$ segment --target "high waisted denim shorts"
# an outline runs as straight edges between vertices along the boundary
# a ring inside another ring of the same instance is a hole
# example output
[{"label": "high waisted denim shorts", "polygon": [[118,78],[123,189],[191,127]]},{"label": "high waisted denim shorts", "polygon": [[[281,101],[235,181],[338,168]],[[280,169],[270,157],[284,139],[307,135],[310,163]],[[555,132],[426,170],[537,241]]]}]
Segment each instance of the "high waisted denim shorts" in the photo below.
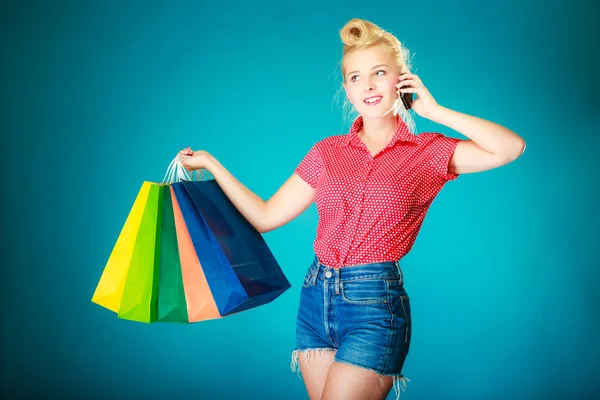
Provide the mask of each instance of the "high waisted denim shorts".
[{"label": "high waisted denim shorts", "polygon": [[316,256],[305,276],[302,286],[296,326],[296,346],[292,356],[292,370],[300,372],[298,366],[298,357],[301,352],[308,358],[313,351],[327,351],[336,350],[334,361],[345,363],[371,370],[380,375],[394,376],[394,387],[399,395],[399,386],[405,384],[402,368],[409,351],[411,336],[411,315],[409,298],[404,288],[403,275],[398,261],[375,263],[331,268],[322,264]]}]

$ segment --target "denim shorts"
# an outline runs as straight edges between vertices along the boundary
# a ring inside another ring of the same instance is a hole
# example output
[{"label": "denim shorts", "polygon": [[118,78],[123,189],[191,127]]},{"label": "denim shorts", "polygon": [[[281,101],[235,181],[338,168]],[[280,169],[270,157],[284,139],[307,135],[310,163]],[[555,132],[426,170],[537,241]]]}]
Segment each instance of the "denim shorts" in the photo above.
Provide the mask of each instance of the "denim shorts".
[{"label": "denim shorts", "polygon": [[409,351],[411,336],[411,315],[409,298],[404,288],[403,275],[398,261],[383,262],[331,268],[322,264],[316,256],[304,278],[301,291],[296,328],[296,346],[292,356],[292,370],[299,373],[298,362],[299,353],[303,351],[307,358],[314,351],[324,351],[337,350],[333,361],[345,363],[371,370],[379,375],[394,376],[394,389],[399,393],[396,384],[405,386],[405,378],[401,372]]}]

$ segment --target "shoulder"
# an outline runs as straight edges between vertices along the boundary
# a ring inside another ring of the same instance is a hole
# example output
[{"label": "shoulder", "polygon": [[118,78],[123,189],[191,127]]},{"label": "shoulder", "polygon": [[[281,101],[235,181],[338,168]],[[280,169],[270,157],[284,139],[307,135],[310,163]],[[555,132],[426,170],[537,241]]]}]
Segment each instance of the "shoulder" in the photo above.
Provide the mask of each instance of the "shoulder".
[{"label": "shoulder", "polygon": [[313,144],[311,151],[320,154],[325,154],[336,148],[342,147],[347,136],[348,135],[341,134],[339,135],[335,135],[329,136],[320,140]]},{"label": "shoulder", "polygon": [[347,135],[343,134],[338,134],[340,135],[335,135],[329,136],[319,141],[315,144],[316,147],[323,148],[323,149],[335,147],[341,147],[346,139],[347,139]]},{"label": "shoulder", "polygon": [[460,139],[450,137],[438,132],[424,132],[416,135],[418,143],[421,145],[427,146],[432,145],[436,145],[449,142],[454,142],[456,143],[460,141]]}]

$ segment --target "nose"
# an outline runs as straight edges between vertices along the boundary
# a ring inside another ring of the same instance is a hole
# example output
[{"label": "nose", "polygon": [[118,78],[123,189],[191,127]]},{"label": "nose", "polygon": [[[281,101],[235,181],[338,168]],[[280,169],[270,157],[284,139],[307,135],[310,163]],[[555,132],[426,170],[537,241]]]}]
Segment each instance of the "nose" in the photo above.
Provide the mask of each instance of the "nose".
[{"label": "nose", "polygon": [[375,89],[375,85],[373,81],[369,78],[365,78],[364,81],[364,88],[365,92],[369,92]]}]

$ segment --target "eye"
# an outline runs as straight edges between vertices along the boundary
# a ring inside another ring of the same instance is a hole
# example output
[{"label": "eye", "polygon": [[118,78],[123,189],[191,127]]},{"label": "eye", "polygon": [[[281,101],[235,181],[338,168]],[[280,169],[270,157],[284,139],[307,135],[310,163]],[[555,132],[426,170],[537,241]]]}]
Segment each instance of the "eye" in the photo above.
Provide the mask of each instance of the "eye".
[{"label": "eye", "polygon": [[377,73],[375,74],[379,74],[379,72],[382,72],[384,74],[387,72],[383,70],[379,70],[375,72]]},{"label": "eye", "polygon": [[355,81],[354,77],[355,78],[359,77],[356,75],[354,75],[350,77],[350,78],[351,81]]}]

